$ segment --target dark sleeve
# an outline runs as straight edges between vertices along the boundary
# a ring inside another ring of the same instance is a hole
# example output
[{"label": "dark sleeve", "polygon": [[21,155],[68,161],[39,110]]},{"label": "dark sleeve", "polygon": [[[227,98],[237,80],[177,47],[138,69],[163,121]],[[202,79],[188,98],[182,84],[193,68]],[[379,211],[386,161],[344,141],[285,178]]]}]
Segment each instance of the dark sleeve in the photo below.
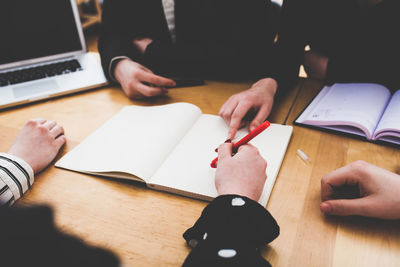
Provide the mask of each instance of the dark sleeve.
[{"label": "dark sleeve", "polygon": [[140,12],[140,1],[116,0],[104,0],[103,7],[102,20],[99,38],[98,47],[101,59],[103,70],[106,76],[110,81],[112,79],[109,74],[110,61],[115,57],[125,56],[139,62],[141,61],[141,56],[139,51],[132,44],[133,39],[139,35],[140,31],[140,27],[142,24],[138,23],[138,19],[137,12]]},{"label": "dark sleeve", "polygon": [[329,59],[327,74],[329,82],[370,82],[383,84],[394,89],[400,88],[400,75],[398,75],[398,69],[391,66],[396,66],[400,60],[400,40],[399,36],[400,26],[400,19],[399,15],[400,9],[400,2],[395,0],[384,0],[363,17],[359,23],[358,28],[346,43],[346,48],[341,51],[341,53],[334,56]]},{"label": "dark sleeve", "polygon": [[146,59],[154,70],[159,66],[160,71],[173,68],[176,73],[187,75],[198,73],[208,75],[216,74],[217,78],[227,76],[231,78],[238,74],[245,72],[251,73],[265,71],[272,50],[274,34],[274,28],[271,24],[271,1],[255,0],[246,2],[221,0],[217,1],[203,0],[205,1],[177,1],[175,7],[176,36],[177,40],[175,44],[155,40],[147,49],[145,53]]},{"label": "dark sleeve", "polygon": [[261,255],[259,249],[263,246],[274,240],[279,234],[279,227],[272,215],[263,207],[258,203],[246,197],[235,195],[226,195],[218,197],[205,208],[197,222],[182,235],[189,246],[193,248],[183,264],[184,267],[199,266],[252,266],[256,267],[261,266],[271,266]]},{"label": "dark sleeve", "polygon": [[274,48],[273,65],[272,73],[269,77],[274,78],[278,84],[278,94],[281,94],[295,86],[298,79],[299,68],[303,61],[304,51],[307,42],[308,34],[307,28],[309,28],[307,18],[308,9],[310,0],[285,0],[282,6],[278,34],[278,38]]},{"label": "dark sleeve", "polygon": [[169,75],[169,73],[176,74],[180,76],[192,76],[213,74],[217,74],[218,78],[221,78],[221,75],[232,73],[233,67],[231,70],[230,66],[233,66],[234,59],[239,60],[232,55],[239,55],[232,46],[228,46],[213,40],[207,40],[207,42],[199,43],[171,44],[155,40],[147,47],[145,54],[145,61],[147,66],[148,66],[157,73]]},{"label": "dark sleeve", "polygon": [[100,266],[108,267],[119,266],[119,261],[114,254],[105,250],[98,248],[89,246],[76,238],[62,233],[57,230],[53,222],[53,214],[50,208],[46,207],[31,207],[29,208],[0,208],[0,226],[1,236],[0,249],[1,253],[0,262],[0,266],[57,266],[62,267],[73,266],[77,267]]}]

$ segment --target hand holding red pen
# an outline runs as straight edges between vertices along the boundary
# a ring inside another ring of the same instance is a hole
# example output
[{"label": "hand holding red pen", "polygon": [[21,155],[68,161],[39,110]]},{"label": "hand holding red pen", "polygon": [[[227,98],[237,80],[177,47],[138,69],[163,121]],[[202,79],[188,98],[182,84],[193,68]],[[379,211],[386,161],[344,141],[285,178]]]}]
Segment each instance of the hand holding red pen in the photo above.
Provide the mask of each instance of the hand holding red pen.
[{"label": "hand holding red pen", "polygon": [[[248,143],[250,141],[259,134],[269,127],[270,125],[269,121],[266,121],[257,127],[247,135],[241,139],[237,142],[233,144],[232,148],[232,152],[235,153],[238,149],[241,146]],[[212,168],[216,168],[218,157],[217,157],[210,164]]]},{"label": "hand holding red pen", "polygon": [[224,143],[218,147],[218,158],[219,156],[218,168],[215,175],[215,185],[219,196],[220,195],[238,195],[247,197],[255,201],[259,200],[263,190],[265,182],[267,178],[266,173],[267,162],[260,156],[258,149],[249,144],[241,146],[234,157],[232,155],[232,151],[233,145],[230,143]]}]

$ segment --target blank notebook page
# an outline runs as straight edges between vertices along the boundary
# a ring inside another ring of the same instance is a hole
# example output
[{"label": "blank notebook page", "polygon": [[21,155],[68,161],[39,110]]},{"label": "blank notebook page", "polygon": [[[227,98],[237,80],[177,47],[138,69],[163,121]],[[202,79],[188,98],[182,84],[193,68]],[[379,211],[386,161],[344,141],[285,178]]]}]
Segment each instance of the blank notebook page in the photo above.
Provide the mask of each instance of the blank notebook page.
[{"label": "blank notebook page", "polygon": [[[220,117],[212,115],[202,115],[185,137],[182,140],[158,170],[149,183],[164,187],[173,188],[183,191],[208,196],[213,199],[217,194],[214,183],[214,178],[216,169],[210,168],[210,163],[218,155],[214,150],[226,139],[228,130],[226,123]],[[272,124],[271,126],[262,133],[253,139],[250,143],[258,147],[260,154],[268,161],[267,174],[268,178],[264,188],[264,192],[259,202],[265,206],[268,199],[277,175],[291,135],[292,127]],[[242,129],[238,134],[234,141],[238,140],[248,132]]]},{"label": "blank notebook page", "polygon": [[180,140],[201,114],[201,110],[193,105],[181,103],[171,105],[150,107],[128,106],[124,108],[116,115],[70,152],[63,157],[57,164],[59,166],[80,171],[99,172],[126,172],[137,176],[146,181],[153,175],[156,170],[162,163]]}]

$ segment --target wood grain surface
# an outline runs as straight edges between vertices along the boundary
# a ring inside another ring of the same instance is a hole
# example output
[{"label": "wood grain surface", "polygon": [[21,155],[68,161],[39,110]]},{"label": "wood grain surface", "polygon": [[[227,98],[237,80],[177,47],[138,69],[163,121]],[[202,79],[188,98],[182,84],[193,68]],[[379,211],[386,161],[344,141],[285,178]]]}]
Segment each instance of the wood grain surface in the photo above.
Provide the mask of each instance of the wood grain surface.
[{"label": "wood grain surface", "polygon": [[[374,144],[340,135],[294,126],[294,132],[267,208],[274,215],[281,227],[281,235],[261,252],[275,266],[400,266],[400,221],[385,221],[353,217],[349,218],[326,217],[319,211],[320,195],[320,180],[323,175],[355,160],[361,159],[399,173],[400,169],[400,154],[398,149]],[[105,247],[115,252],[126,266],[180,266],[189,251],[182,237],[183,232],[194,223],[207,203],[200,201],[148,189],[139,183],[107,179],[66,171],[51,166],[35,178],[35,185],[16,205],[46,204],[53,207],[57,224],[62,230],[75,235],[94,245]],[[179,102],[190,102],[200,107],[204,113],[217,114],[220,107],[229,96],[249,88],[251,81],[238,83],[215,81],[207,81],[205,86],[171,89],[167,96],[149,100],[130,101],[116,85],[5,110],[0,112],[0,151],[7,151],[20,129],[28,119],[42,117],[56,121],[66,129],[67,143],[57,158],[69,151],[126,105],[152,105]],[[273,122],[290,124],[322,87],[320,83],[310,80],[301,80],[296,88],[285,97],[277,101],[269,119]],[[307,165],[295,153],[300,148],[312,159]],[[96,51],[96,37],[88,36],[88,46],[91,51]]]}]

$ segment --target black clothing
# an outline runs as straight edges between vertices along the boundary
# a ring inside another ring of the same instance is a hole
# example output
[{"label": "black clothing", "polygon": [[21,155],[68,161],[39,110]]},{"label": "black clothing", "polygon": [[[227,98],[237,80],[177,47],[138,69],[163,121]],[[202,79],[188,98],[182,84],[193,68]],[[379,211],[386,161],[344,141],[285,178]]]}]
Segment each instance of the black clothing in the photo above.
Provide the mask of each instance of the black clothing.
[{"label": "black clothing", "polygon": [[273,77],[277,80],[281,90],[292,87],[297,80],[299,68],[303,60],[305,46],[310,44],[310,48],[328,57],[327,83],[339,82],[368,82],[379,83],[395,89],[400,89],[400,76],[396,67],[400,59],[400,40],[397,36],[400,30],[400,0],[383,0],[378,4],[369,8],[360,6],[359,0],[285,0],[281,12],[281,18],[277,44],[275,50]]},{"label": "black clothing", "polygon": [[45,267],[49,266],[68,267],[72,266],[77,267],[104,267],[119,266],[119,261],[114,254],[102,249],[88,246],[81,241],[75,238],[62,233],[56,228],[53,222],[53,214],[49,207],[32,207],[30,208],[0,208],[0,229],[1,233],[0,248],[1,253],[0,262],[0,266],[41,266]]},{"label": "black clothing", "polygon": [[[201,216],[192,228],[188,229],[184,234],[185,240],[194,248],[184,262],[184,267],[205,266],[255,266],[269,266],[269,263],[262,258],[258,249],[276,238],[279,234],[279,227],[274,219],[263,206],[247,198],[235,195],[226,195],[218,197],[205,208]],[[86,266],[106,267],[119,266],[119,261],[114,254],[102,249],[89,246],[77,239],[59,232],[54,225],[52,211],[47,207],[33,207],[29,208],[0,208],[0,229],[2,236],[0,243],[1,258],[0,263],[5,266]]]},{"label": "black clothing", "polygon": [[[254,77],[258,78],[265,73],[270,60],[275,28],[271,24],[271,12],[275,11],[269,0],[250,0],[246,1],[234,0],[175,0],[175,23],[176,43],[172,43],[161,0],[104,0],[102,26],[99,41],[99,50],[104,71],[109,79],[109,65],[112,58],[119,56],[126,56],[148,67],[159,74],[163,74],[195,76],[205,78],[247,78]],[[153,40],[143,55],[133,46],[133,40],[139,37],[147,37]]]},{"label": "black clothing", "polygon": [[[189,245],[194,247],[184,263],[183,267],[202,266],[234,267],[245,266],[259,267],[271,265],[260,255],[260,248],[274,240],[279,234],[280,228],[274,219],[268,211],[258,203],[244,197],[233,195],[225,195],[217,198],[204,209],[201,216],[192,228],[188,229],[183,236]],[[221,249],[236,255],[232,257],[225,257],[221,256]],[[237,202],[244,205],[234,205]]]}]

